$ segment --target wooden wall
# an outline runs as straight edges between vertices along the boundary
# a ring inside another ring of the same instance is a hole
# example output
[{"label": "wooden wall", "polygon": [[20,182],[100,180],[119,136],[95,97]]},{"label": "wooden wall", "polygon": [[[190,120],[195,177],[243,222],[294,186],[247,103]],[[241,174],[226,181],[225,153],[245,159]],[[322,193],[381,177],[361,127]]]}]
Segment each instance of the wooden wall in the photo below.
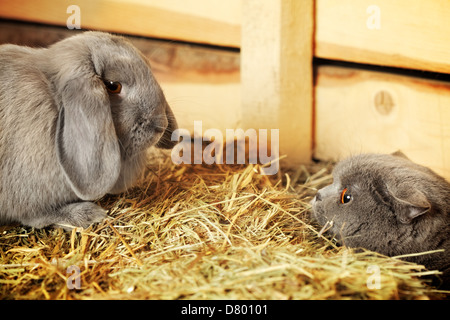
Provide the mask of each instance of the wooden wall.
[{"label": "wooden wall", "polygon": [[[428,166],[450,179],[450,89],[447,75],[450,71],[450,1],[442,0],[419,1],[359,0],[189,0],[129,0],[80,0],[69,2],[80,6],[82,27],[146,37],[132,39],[150,57],[156,74],[183,128],[192,128],[194,120],[202,120],[205,128],[280,128],[281,153],[288,155],[286,164],[292,166],[309,161],[312,157],[324,160],[336,160],[358,152],[390,152],[400,149],[414,160]],[[69,1],[0,0],[0,18],[28,21],[61,26],[57,32],[64,28],[68,15],[66,11]],[[337,67],[333,61],[351,62]],[[170,40],[157,42],[148,38]],[[400,70],[414,70],[410,74]]]},{"label": "wooden wall", "polygon": [[[401,150],[413,160],[430,167],[450,179],[450,83],[442,80],[448,80],[450,71],[450,2],[445,0],[420,1],[358,0],[316,0],[315,57],[362,64],[355,67],[319,66],[316,71],[315,102],[315,157],[336,160],[359,152],[390,152]],[[371,71],[371,67],[366,65],[378,66],[377,71]]]},{"label": "wooden wall", "polygon": [[364,70],[356,68],[329,66],[318,66],[316,85],[315,103],[316,111],[316,145],[315,156],[320,159],[338,160],[349,155],[365,152],[389,153],[401,150],[414,161],[427,165],[446,177],[450,178],[450,83],[391,73]]},{"label": "wooden wall", "polygon": [[229,47],[239,47],[240,41],[241,0],[191,0],[187,1],[179,0],[77,0],[70,1],[59,0],[0,0],[0,17],[53,25],[65,26],[68,18],[67,8],[71,5],[76,5],[80,8],[82,28],[100,30],[135,35],[210,44]]},{"label": "wooden wall", "polygon": [[312,126],[313,122],[313,67],[312,63],[313,51],[314,2],[311,0],[293,1],[265,0],[263,4],[260,0],[245,0],[243,4],[241,65],[242,103],[242,120],[244,128],[270,128],[279,129],[280,143],[280,154],[287,155],[285,163],[294,166],[311,160],[313,136]]},{"label": "wooden wall", "polygon": [[338,0],[316,0],[316,14],[315,53],[317,57],[330,59],[372,64],[384,66],[399,67],[411,69],[450,73],[450,25],[448,21],[450,14],[450,1],[444,0],[415,1],[405,0]]}]

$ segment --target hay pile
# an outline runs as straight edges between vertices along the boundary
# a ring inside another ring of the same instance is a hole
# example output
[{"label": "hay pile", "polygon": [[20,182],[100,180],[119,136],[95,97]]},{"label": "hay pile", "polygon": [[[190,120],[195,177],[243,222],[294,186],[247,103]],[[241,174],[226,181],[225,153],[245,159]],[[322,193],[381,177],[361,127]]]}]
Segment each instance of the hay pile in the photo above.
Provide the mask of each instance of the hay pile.
[{"label": "hay pile", "polygon": [[[250,165],[232,166],[174,165],[167,155],[154,160],[141,184],[122,196],[108,196],[98,202],[109,211],[109,220],[88,229],[65,232],[60,229],[48,228],[40,230],[19,226],[1,227],[0,232],[0,297],[4,299],[423,299],[444,297],[417,276],[425,271],[419,266],[368,252],[355,252],[336,246],[332,240],[317,236],[319,228],[311,224],[308,218],[309,201],[316,189],[330,182],[329,166],[323,164],[300,168],[297,172],[283,173],[273,177],[258,175],[258,166]],[[381,280],[379,290],[367,285],[370,275],[368,266],[376,266],[380,271]],[[76,289],[75,274],[69,266],[76,266],[80,272],[80,289]]]}]

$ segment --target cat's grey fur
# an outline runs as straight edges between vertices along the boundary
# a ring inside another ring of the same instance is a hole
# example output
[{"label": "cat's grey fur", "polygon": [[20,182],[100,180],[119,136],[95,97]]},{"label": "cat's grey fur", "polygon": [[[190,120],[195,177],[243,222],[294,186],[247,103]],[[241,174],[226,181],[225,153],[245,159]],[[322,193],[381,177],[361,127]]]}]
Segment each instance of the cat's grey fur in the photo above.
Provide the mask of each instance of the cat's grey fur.
[{"label": "cat's grey fur", "polygon": [[[145,168],[147,148],[154,145],[165,148],[172,148],[171,133],[178,125],[159,85],[152,74],[148,61],[129,41],[121,37],[99,32],[86,32],[63,40],[47,48],[32,48],[14,45],[0,45],[0,224],[15,222],[39,228],[55,224],[67,227],[86,227],[105,218],[105,210],[90,201],[97,199],[108,193],[120,193],[132,186]],[[116,81],[122,83],[122,92],[115,94],[106,88],[104,80]]]},{"label": "cat's grey fur", "polygon": [[[441,278],[447,287],[450,281],[450,184],[443,178],[427,168],[412,162],[401,154],[386,155],[378,154],[364,154],[348,158],[338,163],[333,171],[333,183],[318,191],[312,202],[313,217],[323,226],[329,221],[333,221],[333,225],[327,232],[335,236],[341,244],[355,248],[364,248],[390,256],[418,253],[438,249],[445,249],[443,253],[426,254],[406,259],[426,266],[430,270],[439,270],[444,273]],[[348,188],[347,195],[351,195],[351,200],[346,203],[341,203],[341,195],[344,188]]]}]

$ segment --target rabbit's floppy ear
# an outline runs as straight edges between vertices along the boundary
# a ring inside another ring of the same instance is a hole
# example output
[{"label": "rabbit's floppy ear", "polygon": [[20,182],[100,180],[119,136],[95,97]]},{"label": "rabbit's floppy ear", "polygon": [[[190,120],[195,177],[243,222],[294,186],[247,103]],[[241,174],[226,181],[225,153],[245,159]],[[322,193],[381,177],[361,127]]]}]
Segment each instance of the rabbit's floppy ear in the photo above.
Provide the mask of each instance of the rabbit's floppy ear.
[{"label": "rabbit's floppy ear", "polygon": [[77,196],[84,200],[94,200],[106,194],[114,185],[119,176],[121,163],[120,151],[110,108],[109,98],[101,79],[93,70],[87,74],[79,74],[68,80],[60,90],[61,106],[57,122],[56,133],[56,147],[58,159],[63,170]]}]

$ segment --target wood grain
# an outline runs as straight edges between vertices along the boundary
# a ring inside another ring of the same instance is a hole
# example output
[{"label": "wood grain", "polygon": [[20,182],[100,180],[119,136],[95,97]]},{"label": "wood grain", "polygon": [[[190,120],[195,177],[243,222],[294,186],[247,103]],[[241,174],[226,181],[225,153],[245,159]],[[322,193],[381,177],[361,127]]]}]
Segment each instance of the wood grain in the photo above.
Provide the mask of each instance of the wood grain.
[{"label": "wood grain", "polygon": [[281,1],[273,0],[262,1],[256,0],[246,0],[243,5],[242,45],[241,54],[242,110],[242,123],[245,128],[256,128],[279,129],[280,145],[280,154],[288,155],[285,162],[287,166],[294,166],[300,163],[309,162],[311,158],[313,93],[312,60],[313,28],[313,0],[298,1],[292,0],[285,0]]},{"label": "wood grain", "polygon": [[[189,11],[182,8],[187,6],[186,1],[178,0],[165,1],[165,6],[159,5],[160,1],[152,0],[134,0],[130,1],[122,0],[83,0],[65,1],[43,0],[38,1],[30,0],[0,0],[0,18],[13,19],[63,26],[65,26],[70,14],[66,13],[68,5],[79,5],[81,12],[81,29],[93,29],[135,35],[185,41],[231,47],[240,47],[240,26],[236,22],[235,16],[239,16],[240,0],[230,0],[230,6],[220,6],[217,0],[202,1],[198,0],[189,3]],[[205,12],[205,8],[210,11],[209,16]],[[200,14],[192,14],[197,10]],[[219,9],[214,10],[214,5]]]},{"label": "wood grain", "polygon": [[430,167],[447,178],[450,178],[450,84],[448,83],[386,73],[328,66],[320,66],[317,71],[317,82],[315,98],[316,104],[316,144],[315,157],[324,160],[338,160],[353,154],[365,152],[389,153],[399,150],[403,151],[412,160]]},{"label": "wood grain", "polygon": [[450,25],[448,21],[450,14],[450,0],[417,1],[399,0],[394,1],[386,0],[316,0],[316,13],[315,56],[322,58],[348,61],[446,73],[450,73]]}]

